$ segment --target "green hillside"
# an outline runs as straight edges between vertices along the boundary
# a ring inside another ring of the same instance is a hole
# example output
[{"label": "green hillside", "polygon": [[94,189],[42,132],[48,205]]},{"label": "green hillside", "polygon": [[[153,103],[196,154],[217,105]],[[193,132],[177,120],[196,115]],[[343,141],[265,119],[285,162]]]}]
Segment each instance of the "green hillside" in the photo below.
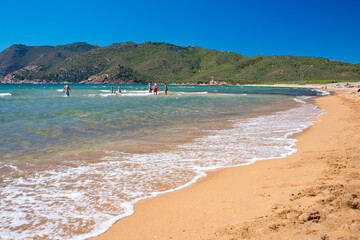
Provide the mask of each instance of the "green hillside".
[{"label": "green hillside", "polygon": [[55,46],[29,46],[18,44],[12,46],[0,53],[0,77],[3,77],[10,73],[25,67],[36,66],[44,66],[53,65],[59,62],[63,61],[67,58],[93,49],[98,47],[82,42],[70,44]]},{"label": "green hillside", "polygon": [[14,81],[38,79],[53,82],[94,83],[144,83],[148,82],[183,83],[208,83],[213,80],[219,83],[224,82],[232,84],[277,83],[306,83],[318,80],[360,80],[360,64],[355,64],[329,60],[323,58],[307,57],[273,56],[269,57],[265,56],[248,57],[235,53],[211,50],[195,47],[181,47],[169,44],[148,42],[141,44],[131,42],[110,45],[112,46],[96,48],[60,61],[54,64],[48,61],[44,61],[40,58],[32,61],[34,68],[26,67],[11,73],[10,79]]}]

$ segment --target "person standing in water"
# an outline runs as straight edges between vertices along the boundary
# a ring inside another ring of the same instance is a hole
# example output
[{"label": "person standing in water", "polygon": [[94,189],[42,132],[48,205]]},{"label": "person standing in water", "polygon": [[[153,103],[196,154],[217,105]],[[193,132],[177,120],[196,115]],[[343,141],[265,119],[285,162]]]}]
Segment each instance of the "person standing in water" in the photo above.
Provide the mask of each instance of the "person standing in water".
[{"label": "person standing in water", "polygon": [[168,89],[166,82],[164,85],[164,91],[165,95],[167,95]]},{"label": "person standing in water", "polygon": [[157,83],[155,83],[154,86],[154,91],[153,89],[154,95],[157,95],[158,89],[159,87]]},{"label": "person standing in water", "polygon": [[152,92],[152,88],[151,83],[148,83],[148,92],[151,93]]},{"label": "person standing in water", "polygon": [[118,90],[119,93],[121,93],[121,85],[119,85]]},{"label": "person standing in water", "polygon": [[111,93],[114,93],[113,87],[111,85]]},{"label": "person standing in water", "polygon": [[70,92],[71,90],[68,83],[67,83],[63,90],[63,93],[64,91],[66,95],[69,96],[70,96]]}]

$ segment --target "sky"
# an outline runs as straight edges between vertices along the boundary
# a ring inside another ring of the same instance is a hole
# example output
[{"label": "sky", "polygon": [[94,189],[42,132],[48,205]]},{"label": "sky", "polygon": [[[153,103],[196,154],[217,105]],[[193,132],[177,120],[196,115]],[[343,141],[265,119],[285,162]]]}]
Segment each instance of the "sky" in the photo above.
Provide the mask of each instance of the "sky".
[{"label": "sky", "polygon": [[126,0],[50,0],[1,0],[0,23],[0,52],[14,44],[23,44],[31,46],[50,45],[59,45],[77,42],[85,42],[102,46],[107,46],[116,43],[131,41],[139,44],[147,41],[156,42],[164,42],[182,46],[198,46],[203,48],[234,52],[247,56],[263,55],[268,56],[281,55],[323,57],[328,59],[355,63],[360,63],[360,0],[274,0],[270,1],[262,0],[214,0],[179,0],[175,1],[167,0],[138,0],[134,1]]}]

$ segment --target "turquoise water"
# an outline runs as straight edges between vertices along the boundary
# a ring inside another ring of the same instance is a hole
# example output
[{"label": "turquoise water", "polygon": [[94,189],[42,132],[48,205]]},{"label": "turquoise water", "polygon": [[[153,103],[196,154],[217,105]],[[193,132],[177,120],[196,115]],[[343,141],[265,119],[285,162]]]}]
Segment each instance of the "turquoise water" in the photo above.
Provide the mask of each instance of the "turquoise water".
[{"label": "turquoise water", "polygon": [[[247,87],[231,87],[227,90],[224,86],[193,86],[170,86],[170,91],[177,93],[167,96],[146,96],[147,85],[123,85],[123,95],[110,94],[110,85],[72,85],[71,97],[65,98],[61,90],[64,85],[0,85],[0,94],[12,94],[0,97],[0,122],[2,130],[0,134],[0,157],[4,160],[11,160],[19,158],[27,154],[33,154],[37,157],[54,152],[80,145],[94,144],[105,141],[118,141],[139,136],[146,133],[150,134],[151,130],[161,127],[201,121],[232,115],[243,115],[255,112],[261,107],[269,106],[275,102],[292,96],[309,95],[315,95],[315,92],[304,89],[294,89],[290,91],[281,88]],[[249,95],[254,93],[271,95]],[[234,95],[218,95],[231,93]],[[245,98],[244,94],[248,94]]]},{"label": "turquoise water", "polygon": [[60,239],[67,238],[81,239],[104,231],[116,220],[132,213],[134,203],[141,199],[154,196],[159,193],[181,188],[196,181],[206,170],[247,164],[260,159],[281,157],[291,153],[294,140],[288,138],[292,133],[300,131],[311,124],[309,117],[320,115],[321,111],[306,100],[322,93],[310,89],[265,87],[169,85],[169,95],[164,95],[162,85],[158,97],[148,93],[146,85],[122,85],[122,93],[112,94],[109,87],[117,89],[117,85],[71,85],[70,97],[65,97],[62,91],[63,85],[0,85],[0,184],[3,188],[0,192],[0,236],[18,239]]}]

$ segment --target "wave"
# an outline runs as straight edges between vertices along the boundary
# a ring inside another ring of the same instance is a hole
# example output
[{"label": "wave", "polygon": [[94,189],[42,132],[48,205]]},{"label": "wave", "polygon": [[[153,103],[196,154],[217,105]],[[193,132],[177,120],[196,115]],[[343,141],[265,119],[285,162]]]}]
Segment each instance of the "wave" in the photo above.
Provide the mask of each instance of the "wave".
[{"label": "wave", "polygon": [[148,90],[133,90],[135,91],[130,91],[130,93],[149,93]]},{"label": "wave", "polygon": [[111,93],[105,94],[106,93],[102,94],[88,94],[83,96],[94,97],[107,97],[116,96],[116,94]]},{"label": "wave", "polygon": [[0,93],[0,97],[5,97],[12,96],[12,94],[10,93]]},{"label": "wave", "polygon": [[124,97],[129,96],[133,97],[134,96],[150,96],[153,94],[151,93],[128,93],[124,94],[120,94],[120,96]]},{"label": "wave", "polygon": [[294,101],[305,104],[307,102],[304,100],[309,99],[313,97],[308,96],[300,96],[298,97],[293,99]]},{"label": "wave", "polygon": [[323,96],[328,95],[332,94],[331,93],[325,90],[317,89],[315,89],[311,90],[320,93],[317,95],[322,95]]},{"label": "wave", "polygon": [[[73,167],[64,166],[60,168],[37,172],[32,175],[22,174],[21,170],[17,170],[19,176],[12,179],[7,179],[6,185],[0,189],[0,209],[0,235],[6,238],[25,239],[40,238],[44,237],[57,239],[62,238],[82,239],[97,235],[105,231],[116,221],[134,212],[134,204],[140,200],[189,186],[205,175],[206,171],[216,169],[250,164],[259,160],[281,158],[296,152],[294,147],[296,140],[289,138],[292,134],[302,131],[314,122],[309,118],[320,115],[324,112],[311,104],[305,103],[296,108],[276,113],[271,115],[240,119],[232,121],[232,128],[223,130],[208,130],[206,136],[195,139],[191,144],[182,144],[171,150],[154,152],[145,154],[126,153],[117,151],[107,151],[99,163],[88,163]],[[81,235],[74,234],[78,228],[79,224],[86,226],[88,232]],[[16,229],[17,233],[8,229]]]},{"label": "wave", "polygon": [[207,94],[209,93],[205,91],[203,92],[178,92],[178,94],[195,95],[203,94]]},{"label": "wave", "polygon": [[93,97],[117,97],[115,96],[121,97],[125,97],[142,96],[149,96],[153,94],[149,93],[129,93],[126,92],[122,93],[118,94],[120,93],[113,94],[115,93],[110,93],[104,94],[106,93],[100,94],[88,94],[84,96]]}]

